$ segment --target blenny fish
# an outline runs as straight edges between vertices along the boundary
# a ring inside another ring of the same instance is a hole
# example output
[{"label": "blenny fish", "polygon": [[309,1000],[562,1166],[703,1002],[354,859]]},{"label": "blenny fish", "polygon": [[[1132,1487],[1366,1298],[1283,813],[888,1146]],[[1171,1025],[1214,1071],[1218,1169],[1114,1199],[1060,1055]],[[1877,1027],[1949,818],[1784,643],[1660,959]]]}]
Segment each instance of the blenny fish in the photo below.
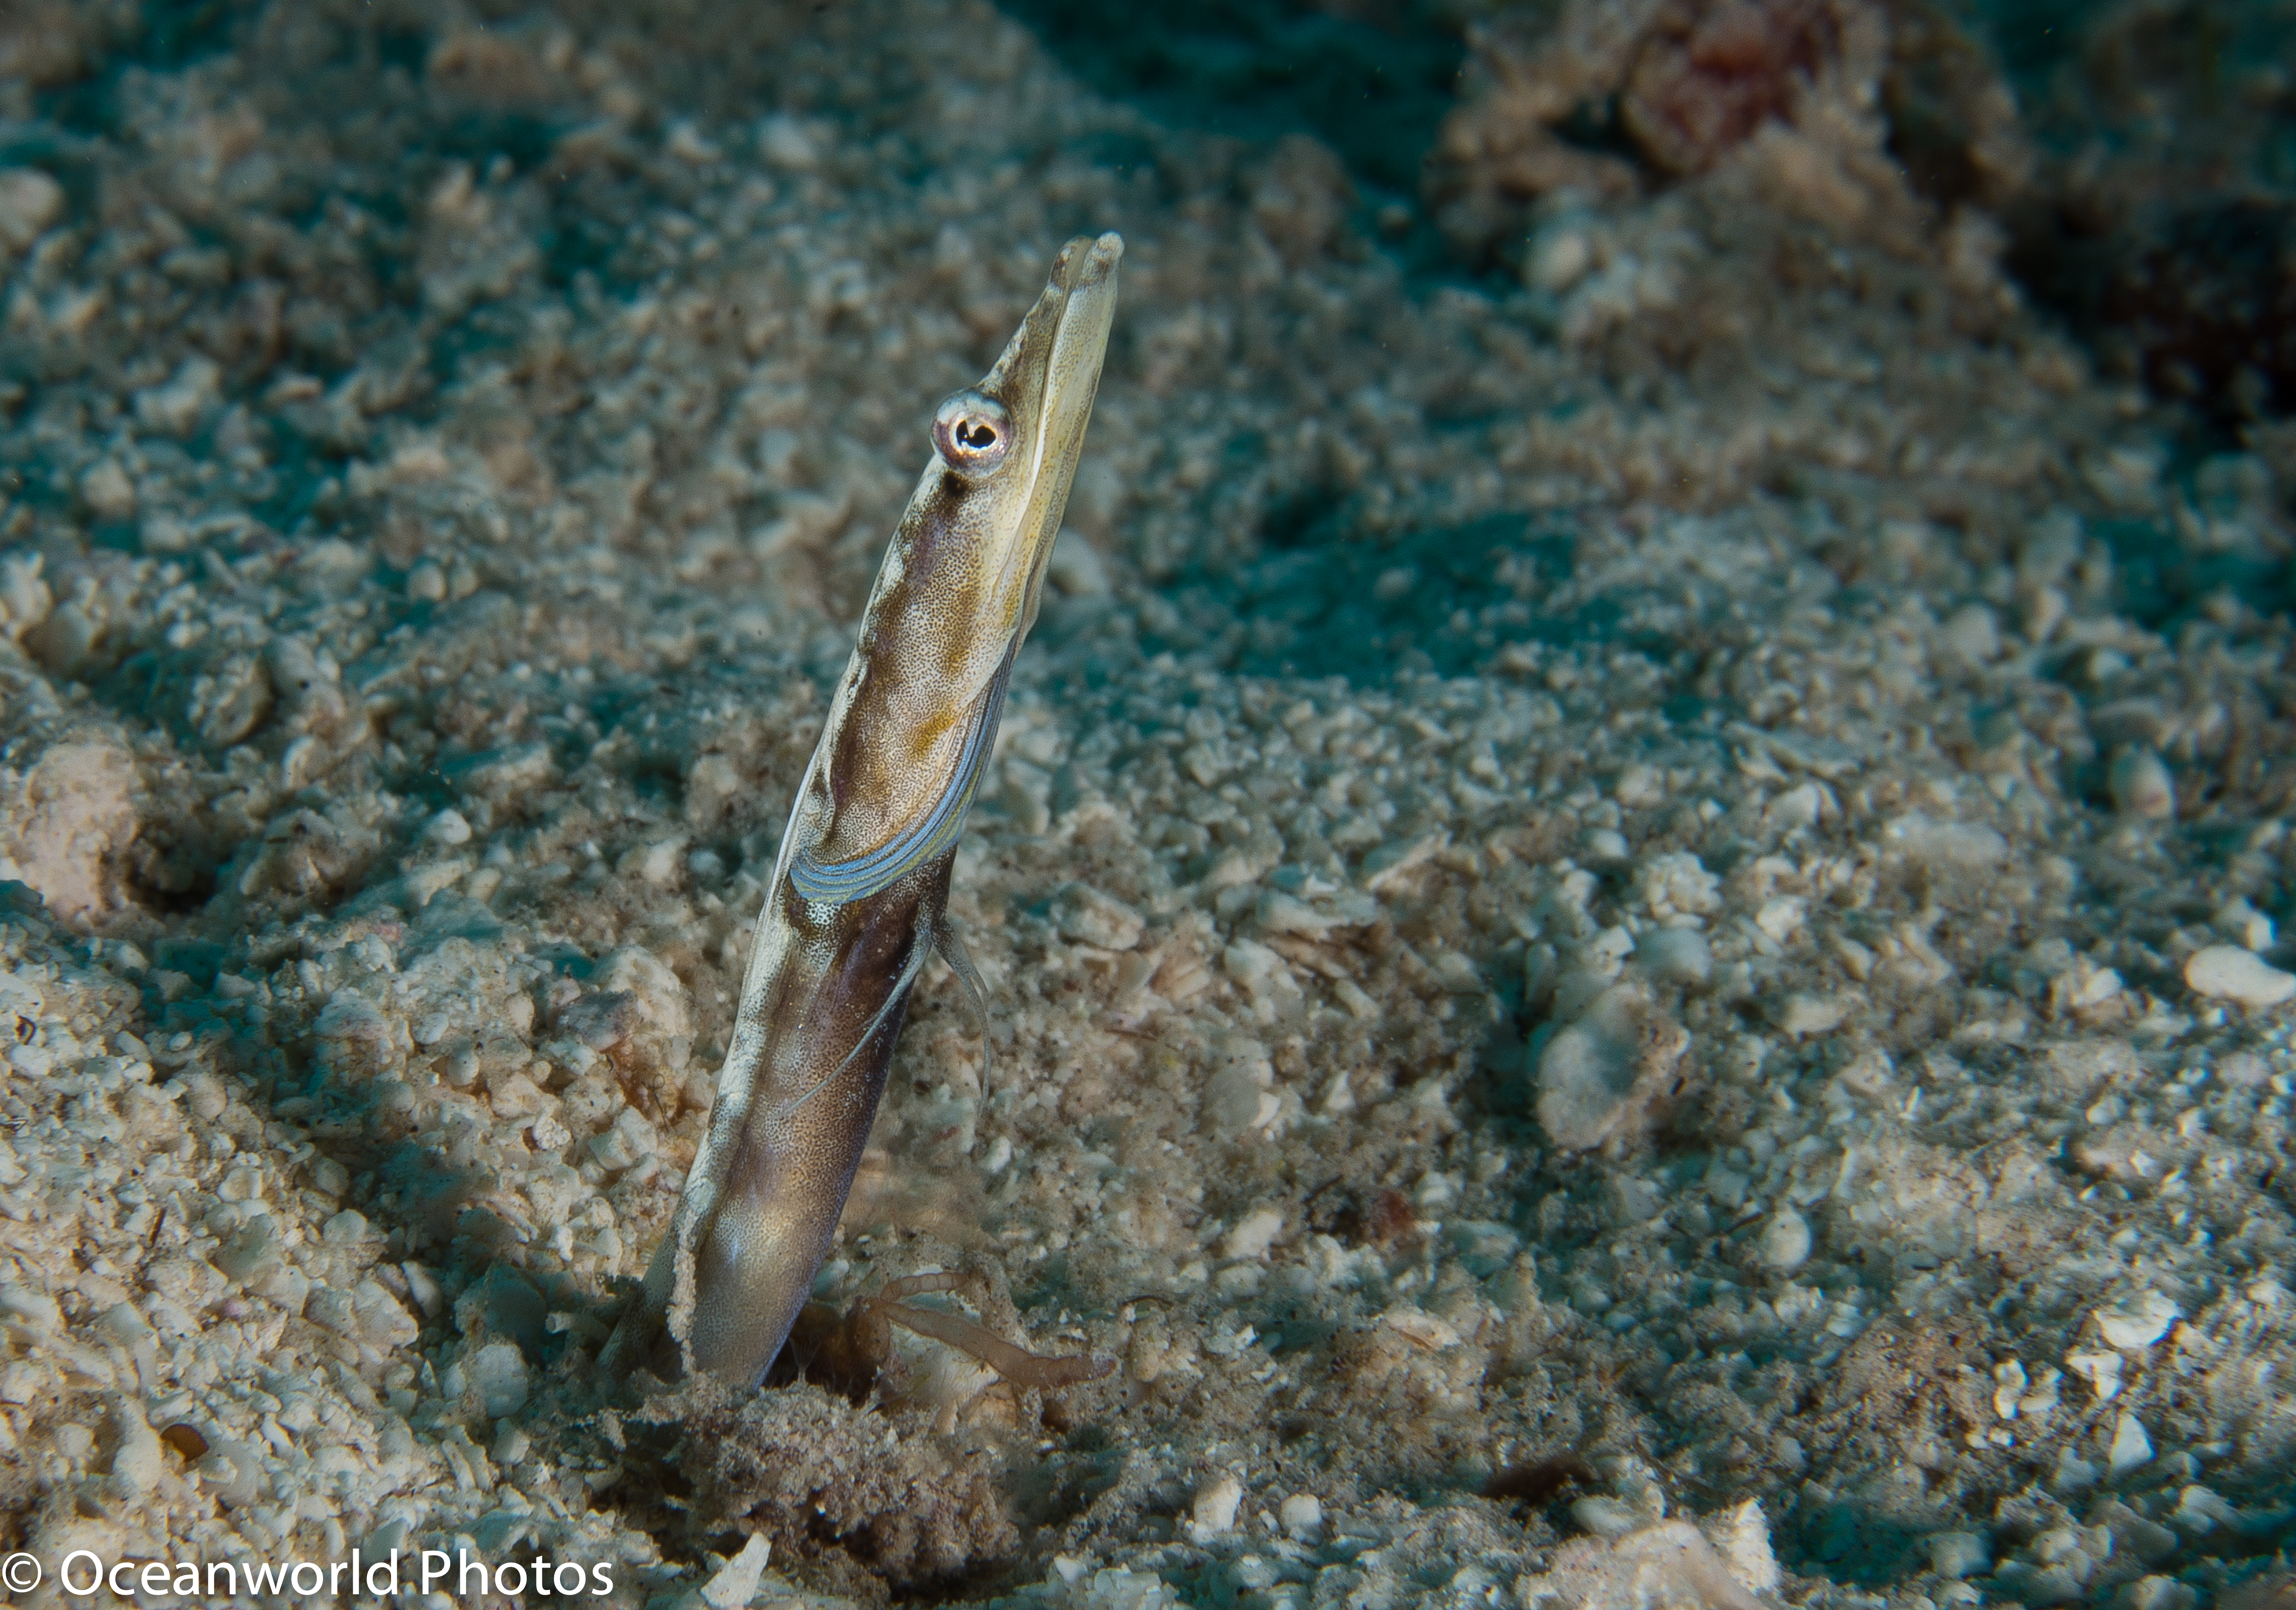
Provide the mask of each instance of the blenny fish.
[{"label": "blenny fish", "polygon": [[1015,655],[1037,615],[1046,564],[1061,524],[1097,389],[1114,310],[1122,240],[1112,233],[1069,242],[1045,290],[988,374],[941,403],[931,425],[933,454],[894,535],[786,827],[758,927],[708,1128],[667,1235],[604,1364],[646,1359],[709,1373],[739,1388],[757,1385],[781,1350],[825,1256],[877,1109],[913,985],[939,949],[979,1009],[981,986],[946,916],[955,851],[996,736]]}]

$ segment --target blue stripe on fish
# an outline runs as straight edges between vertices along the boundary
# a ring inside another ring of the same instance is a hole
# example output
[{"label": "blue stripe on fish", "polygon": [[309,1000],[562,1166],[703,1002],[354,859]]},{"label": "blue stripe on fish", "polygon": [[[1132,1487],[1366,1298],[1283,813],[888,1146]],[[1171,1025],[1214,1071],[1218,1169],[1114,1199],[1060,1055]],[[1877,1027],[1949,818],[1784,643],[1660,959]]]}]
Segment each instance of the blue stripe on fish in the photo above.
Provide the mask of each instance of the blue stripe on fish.
[{"label": "blue stripe on fish", "polygon": [[824,863],[810,847],[798,853],[789,869],[789,883],[802,899],[847,904],[875,895],[949,847],[960,834],[998,728],[1018,636],[974,710],[951,780],[922,819],[874,850],[847,860]]}]

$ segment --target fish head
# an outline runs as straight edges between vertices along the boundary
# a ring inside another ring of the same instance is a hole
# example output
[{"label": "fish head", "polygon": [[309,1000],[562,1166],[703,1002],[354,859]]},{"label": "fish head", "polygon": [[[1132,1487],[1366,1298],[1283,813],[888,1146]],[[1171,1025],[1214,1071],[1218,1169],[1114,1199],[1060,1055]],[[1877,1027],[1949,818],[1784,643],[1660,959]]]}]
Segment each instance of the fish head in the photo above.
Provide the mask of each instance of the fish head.
[{"label": "fish head", "polygon": [[931,590],[945,604],[943,659],[961,685],[981,686],[1035,621],[1047,563],[1060,528],[1095,402],[1115,308],[1121,236],[1111,233],[1070,240],[1057,259],[1045,289],[987,376],[942,402],[931,428],[934,454],[904,525],[930,538],[910,560],[935,565]]},{"label": "fish head", "polygon": [[1054,264],[1048,283],[988,375],[943,401],[931,422],[932,455],[890,545],[824,735],[818,865],[852,864],[850,875],[807,885],[843,893],[875,886],[946,848],[961,825],[993,741],[1013,658],[1034,620],[1096,395],[1115,307],[1121,238],[1111,233],[1070,240]]}]

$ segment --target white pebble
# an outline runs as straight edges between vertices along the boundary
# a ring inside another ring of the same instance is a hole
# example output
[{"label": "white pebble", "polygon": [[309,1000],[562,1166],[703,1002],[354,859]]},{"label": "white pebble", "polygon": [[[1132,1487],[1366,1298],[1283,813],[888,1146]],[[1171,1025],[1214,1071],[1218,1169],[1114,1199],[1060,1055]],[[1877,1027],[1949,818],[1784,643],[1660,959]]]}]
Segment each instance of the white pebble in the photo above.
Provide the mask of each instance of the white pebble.
[{"label": "white pebble", "polygon": [[1576,1500],[1570,1507],[1570,1517],[1581,1529],[1597,1537],[1618,1538],[1636,1531],[1644,1525],[1646,1516],[1618,1499],[1605,1496],[1591,1496]]},{"label": "white pebble", "polygon": [[2172,1524],[2192,1535],[2204,1535],[2224,1526],[2239,1526],[2243,1519],[2238,1509],[2211,1490],[2196,1483],[2182,1487],[2176,1507],[2167,1518]]},{"label": "white pebble", "polygon": [[1320,1531],[1324,1520],[1323,1508],[1318,1499],[1311,1493],[1295,1493],[1284,1499],[1279,1512],[1279,1519],[1285,1532],[1295,1540],[1308,1539]]},{"label": "white pebble", "polygon": [[1243,1496],[1242,1487],[1234,1475],[1221,1475],[1204,1484],[1195,1494],[1191,1509],[1191,1533],[1199,1543],[1232,1530]]},{"label": "white pebble", "polygon": [[1222,1244],[1222,1255],[1232,1260],[1246,1261],[1264,1258],[1274,1240],[1283,1228],[1284,1218],[1281,1208],[1262,1206],[1245,1215],[1228,1232]]},{"label": "white pebble", "polygon": [[1995,659],[2002,650],[1998,622],[1994,612],[1984,604],[1971,604],[1954,613],[1944,624],[1941,636],[1948,645],[1965,660],[1980,662]]},{"label": "white pebble", "polygon": [[386,1046],[391,1039],[391,1020],[377,1006],[350,988],[335,990],[314,1023],[312,1031],[318,1039]]},{"label": "white pebble", "polygon": [[1763,809],[1763,824],[1784,834],[1792,834],[1815,826],[1824,816],[1832,803],[1831,795],[1814,782],[1807,782],[1772,799]]},{"label": "white pebble", "polygon": [[2217,1072],[2219,1077],[2229,1085],[2241,1088],[2254,1089],[2268,1083],[2272,1076],[2272,1064],[2263,1057],[2251,1051],[2239,1051],[2226,1056],[2218,1065]]},{"label": "white pebble", "polygon": [[122,1399],[116,1403],[112,1412],[118,1443],[111,1459],[111,1474],[124,1494],[144,1495],[157,1486],[163,1466],[160,1442],[140,1409],[131,1400]]},{"label": "white pebble", "polygon": [[2181,1311],[2177,1302],[2157,1293],[2147,1292],[2105,1309],[2096,1310],[2094,1315],[2098,1329],[2110,1345],[2128,1351],[2149,1347],[2164,1336]]},{"label": "white pebble", "polygon": [[2273,967],[2243,948],[2220,944],[2202,948],[2188,957],[2184,970],[2186,982],[2196,993],[2210,998],[2230,1000],[2248,1007],[2260,1009],[2277,1006],[2296,996],[2296,976]]},{"label": "white pebble", "polygon": [[1938,1575],[1956,1581],[1985,1571],[1990,1564],[1990,1540],[1981,1532],[1963,1531],[1933,1534],[1925,1540],[1931,1565]]},{"label": "white pebble", "polygon": [[659,842],[648,847],[640,859],[638,872],[642,880],[652,887],[667,888],[676,880],[681,859],[682,840],[671,839]]},{"label": "white pebble", "polygon": [[1263,1049],[1255,1041],[1232,1041],[1219,1068],[1206,1084],[1200,1109],[1200,1121],[1209,1131],[1224,1139],[1236,1139],[1267,1125],[1281,1110],[1281,1100],[1272,1089],[1273,1073]]},{"label": "white pebble", "polygon": [[135,513],[139,496],[134,483],[117,460],[108,457],[99,461],[82,474],[79,483],[79,493],[93,513],[107,520],[125,520]]},{"label": "white pebble", "polygon": [[2259,911],[2243,897],[2236,896],[2218,909],[2214,919],[2218,926],[2235,943],[2251,951],[2259,952],[2270,949],[2276,941],[2275,924],[2269,916]]},{"label": "white pebble", "polygon": [[1327,937],[1334,925],[1333,920],[1294,896],[1277,890],[1268,890],[1260,895],[1255,906],[1254,922],[1262,932],[1319,941]]},{"label": "white pebble", "polygon": [[1663,929],[1646,934],[1639,942],[1636,955],[1637,964],[1648,975],[1666,982],[1689,985],[1702,984],[1710,978],[1714,964],[1711,948],[1703,935],[1693,929]]},{"label": "white pebble", "polygon": [[683,160],[697,164],[716,161],[722,154],[720,148],[709,139],[691,119],[679,119],[670,126],[665,140],[665,150]]},{"label": "white pebble", "polygon": [[1583,277],[1595,264],[1595,251],[1586,232],[1574,228],[1557,227],[1540,232],[1534,239],[1526,258],[1524,278],[1532,288],[1556,294],[1565,292]]},{"label": "white pebble", "polygon": [[756,1595],[760,1578],[770,1558],[771,1544],[762,1534],[751,1533],[738,1554],[726,1561],[701,1589],[701,1598],[713,1610],[739,1610]]},{"label": "white pebble", "polygon": [[37,1333],[53,1333],[63,1327],[63,1315],[60,1305],[54,1297],[22,1286],[12,1283],[0,1286],[0,1316]]},{"label": "white pebble", "polygon": [[28,246],[62,214],[65,199],[62,185],[49,175],[36,168],[12,168],[0,170],[0,242],[17,251]]},{"label": "white pebble", "polygon": [[1567,1150],[1583,1150],[1601,1144],[1627,1115],[1644,1056],[1644,1015],[1637,995],[1626,987],[1608,989],[1591,1002],[1582,1015],[1555,1035],[1540,1056],[1537,1115],[1554,1145]]},{"label": "white pebble", "polygon": [[523,1354],[515,1344],[495,1342],[480,1349],[468,1365],[468,1379],[480,1393],[483,1410],[490,1418],[515,1413],[526,1404],[529,1390],[529,1373]]},{"label": "white pebble", "polygon": [[789,169],[803,170],[817,166],[821,155],[808,128],[801,119],[786,113],[775,113],[763,119],[759,127],[758,144],[759,155],[771,165]]},{"label": "white pebble", "polygon": [[2113,759],[2108,775],[2108,788],[2116,807],[2124,815],[2143,819],[2166,819],[2175,816],[2176,801],[2173,778],[2161,757],[2150,748],[2136,746],[2122,750]]},{"label": "white pebble", "polygon": [[1891,820],[1886,826],[1887,837],[1901,845],[1910,858],[1926,864],[1964,871],[1977,871],[1997,865],[2009,856],[2009,842],[1997,830],[1982,824],[1936,821],[1919,812],[1911,812]]},{"label": "white pebble", "polygon": [[1791,1273],[1807,1261],[1813,1246],[1813,1236],[1808,1221],[1792,1207],[1781,1207],[1771,1215],[1762,1228],[1759,1243],[1759,1256],[1765,1266],[1779,1273]]},{"label": "white pebble", "polygon": [[2199,1601],[2198,1591],[2188,1584],[2158,1574],[2148,1574],[2136,1581],[2126,1584],[2115,1597],[2116,1610],[2193,1610]]},{"label": "white pebble", "polygon": [[2123,1360],[2117,1352],[2076,1351],[2066,1356],[2065,1362],[2067,1368],[2088,1383],[2098,1401],[2109,1401],[2121,1391]]},{"label": "white pebble", "polygon": [[1996,1411],[2003,1419],[2015,1419],[2028,1384],[2028,1376],[2021,1362],[2013,1359],[1996,1367],[1993,1373],[1997,1384],[1993,1398]]},{"label": "white pebble", "polygon": [[2153,1447],[2144,1427],[2132,1413],[2123,1411],[2118,1418],[2107,1456],[2108,1464],[2113,1476],[2120,1476],[2150,1462],[2153,1456]]},{"label": "white pebble", "polygon": [[1072,883],[1064,885],[1052,897],[1051,916],[1061,933],[1069,940],[1109,950],[1128,950],[1138,942],[1145,926],[1142,915],[1127,904],[1084,883]]},{"label": "white pebble", "polygon": [[1140,1572],[1120,1567],[1106,1567],[1093,1573],[1079,1597],[1071,1600],[1084,1610],[1169,1610],[1182,1602],[1176,1591],[1152,1572]]},{"label": "white pebble", "polygon": [[1777,1009],[1776,1019],[1780,1031],[1798,1039],[1829,1033],[1847,1020],[1854,1003],[1840,996],[1797,992],[1787,995]]},{"label": "white pebble", "polygon": [[1703,915],[1720,909],[1719,877],[1706,869],[1694,853],[1677,851],[1652,855],[1642,865],[1639,891],[1653,915],[1662,918],[1672,914]]},{"label": "white pebble", "polygon": [[149,429],[176,436],[186,435],[218,395],[222,372],[212,360],[196,357],[185,360],[173,377],[166,383],[136,391],[133,399],[138,422]]},{"label": "white pebble", "polygon": [[1765,934],[1781,945],[1790,942],[1804,923],[1808,902],[1797,897],[1781,896],[1766,901],[1754,915],[1754,924]]},{"label": "white pebble", "polygon": [[1769,1526],[1759,1499],[1748,1499],[1707,1521],[1702,1528],[1737,1581],[1758,1595],[1775,1597],[1784,1577],[1771,1544]]},{"label": "white pebble", "polygon": [[444,1294],[437,1280],[424,1266],[416,1262],[410,1261],[400,1264],[400,1269],[408,1282],[410,1297],[427,1318],[437,1318],[444,1310]]},{"label": "white pebble", "polygon": [[429,819],[423,830],[423,837],[447,845],[459,845],[468,842],[472,835],[472,830],[469,822],[458,810],[449,808],[440,810]]},{"label": "white pebble", "polygon": [[[1636,951],[1636,938],[1622,925],[1614,925],[1598,932],[1585,948],[1584,959],[1587,967],[1599,971],[1605,979],[1615,976],[1620,965]],[[1444,957],[1456,957],[1456,952],[1444,952]]]}]

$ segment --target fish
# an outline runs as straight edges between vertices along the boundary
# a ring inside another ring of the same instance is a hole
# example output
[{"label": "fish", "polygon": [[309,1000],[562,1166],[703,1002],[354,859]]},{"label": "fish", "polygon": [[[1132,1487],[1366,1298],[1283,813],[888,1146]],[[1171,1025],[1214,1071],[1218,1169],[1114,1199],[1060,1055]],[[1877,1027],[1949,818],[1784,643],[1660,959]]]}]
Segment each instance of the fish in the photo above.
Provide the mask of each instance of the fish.
[{"label": "fish", "polygon": [[1122,239],[1112,232],[1069,241],[1040,295],[988,374],[940,403],[931,423],[932,455],[892,537],[816,749],[796,793],[755,935],[707,1129],[639,1296],[600,1359],[607,1370],[641,1362],[670,1374],[704,1371],[738,1390],[758,1386],[781,1350],[824,1261],[879,1104],[912,990],[932,954],[944,956],[986,1028],[985,990],[947,915],[955,853],[993,751],[1016,656],[1034,620],[1100,382],[1115,306]]}]

